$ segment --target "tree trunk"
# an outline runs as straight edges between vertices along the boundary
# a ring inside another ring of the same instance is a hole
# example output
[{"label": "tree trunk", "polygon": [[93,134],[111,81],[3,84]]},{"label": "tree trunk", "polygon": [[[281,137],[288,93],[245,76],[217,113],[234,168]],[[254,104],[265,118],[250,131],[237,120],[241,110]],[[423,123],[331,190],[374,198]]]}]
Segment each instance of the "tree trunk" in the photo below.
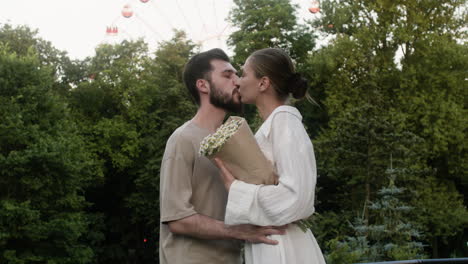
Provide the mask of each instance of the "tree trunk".
[{"label": "tree trunk", "polygon": [[433,258],[437,258],[439,257],[438,250],[438,241],[437,237],[433,237],[432,240],[432,256]]}]

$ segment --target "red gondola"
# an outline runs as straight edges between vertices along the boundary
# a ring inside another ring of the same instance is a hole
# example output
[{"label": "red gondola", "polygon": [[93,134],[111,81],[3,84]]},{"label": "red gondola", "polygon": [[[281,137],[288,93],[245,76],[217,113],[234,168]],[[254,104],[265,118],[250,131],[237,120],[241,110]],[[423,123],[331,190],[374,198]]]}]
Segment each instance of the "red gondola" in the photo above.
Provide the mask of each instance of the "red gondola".
[{"label": "red gondola", "polygon": [[106,29],[106,34],[110,36],[114,36],[118,34],[118,27],[116,26],[107,26]]},{"label": "red gondola", "polygon": [[310,8],[308,9],[309,11],[310,12],[314,14],[319,12],[320,11],[319,2],[317,1],[312,1],[311,4]]},{"label": "red gondola", "polygon": [[129,18],[133,16],[133,11],[130,5],[129,4],[125,4],[123,8],[121,14],[122,12],[122,16],[126,17],[124,18]]}]

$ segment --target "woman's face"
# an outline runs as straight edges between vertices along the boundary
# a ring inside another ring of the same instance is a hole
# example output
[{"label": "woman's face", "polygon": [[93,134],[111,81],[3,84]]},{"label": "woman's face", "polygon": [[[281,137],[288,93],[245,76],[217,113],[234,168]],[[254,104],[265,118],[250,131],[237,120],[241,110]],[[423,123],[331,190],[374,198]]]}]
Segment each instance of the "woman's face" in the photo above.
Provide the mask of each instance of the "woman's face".
[{"label": "woman's face", "polygon": [[261,79],[256,77],[254,71],[251,66],[250,59],[247,59],[242,69],[242,76],[238,79],[237,83],[239,87],[239,90],[241,98],[241,102],[245,104],[255,104],[257,97],[260,92]]}]

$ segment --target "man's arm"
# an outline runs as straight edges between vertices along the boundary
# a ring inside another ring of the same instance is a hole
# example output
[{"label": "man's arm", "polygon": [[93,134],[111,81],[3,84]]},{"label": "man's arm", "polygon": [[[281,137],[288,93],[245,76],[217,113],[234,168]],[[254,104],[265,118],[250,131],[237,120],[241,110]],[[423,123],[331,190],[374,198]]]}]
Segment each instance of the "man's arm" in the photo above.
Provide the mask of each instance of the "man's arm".
[{"label": "man's arm", "polygon": [[169,222],[168,223],[169,228],[172,233],[206,239],[234,239],[247,241],[253,243],[262,243],[274,245],[278,244],[278,242],[267,238],[267,235],[280,234],[280,235],[284,234],[286,226],[276,227],[263,227],[246,224],[241,225],[227,226],[221,221],[199,214],[195,214],[188,217]]}]

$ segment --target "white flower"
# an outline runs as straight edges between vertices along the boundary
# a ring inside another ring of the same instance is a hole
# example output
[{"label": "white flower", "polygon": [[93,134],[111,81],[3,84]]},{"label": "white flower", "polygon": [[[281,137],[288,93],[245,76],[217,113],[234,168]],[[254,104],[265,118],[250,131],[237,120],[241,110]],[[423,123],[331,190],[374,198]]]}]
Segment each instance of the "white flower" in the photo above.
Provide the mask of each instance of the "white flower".
[{"label": "white flower", "polygon": [[231,119],[223,124],[217,129],[215,133],[211,134],[204,138],[200,144],[199,155],[210,156],[219,151],[224,144],[239,128],[242,123],[242,119]]}]

